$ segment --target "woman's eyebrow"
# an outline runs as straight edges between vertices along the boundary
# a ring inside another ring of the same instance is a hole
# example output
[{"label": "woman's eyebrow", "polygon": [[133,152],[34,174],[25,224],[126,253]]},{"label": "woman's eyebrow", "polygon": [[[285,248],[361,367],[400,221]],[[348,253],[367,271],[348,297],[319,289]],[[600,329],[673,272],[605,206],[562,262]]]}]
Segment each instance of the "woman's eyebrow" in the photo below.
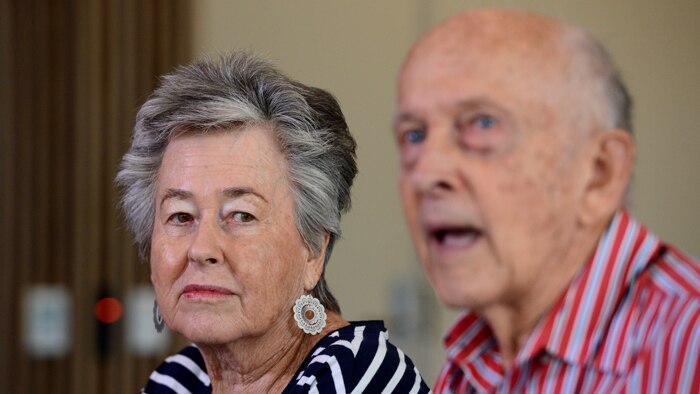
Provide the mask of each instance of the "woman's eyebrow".
[{"label": "woman's eyebrow", "polygon": [[185,190],[179,189],[167,189],[160,203],[161,206],[167,200],[172,198],[182,200],[192,199],[195,196],[190,192]]},{"label": "woman's eyebrow", "polygon": [[223,190],[222,194],[228,198],[237,198],[241,197],[245,195],[252,195],[257,197],[265,202],[268,202],[266,198],[261,195],[251,188],[249,187],[231,187]]}]

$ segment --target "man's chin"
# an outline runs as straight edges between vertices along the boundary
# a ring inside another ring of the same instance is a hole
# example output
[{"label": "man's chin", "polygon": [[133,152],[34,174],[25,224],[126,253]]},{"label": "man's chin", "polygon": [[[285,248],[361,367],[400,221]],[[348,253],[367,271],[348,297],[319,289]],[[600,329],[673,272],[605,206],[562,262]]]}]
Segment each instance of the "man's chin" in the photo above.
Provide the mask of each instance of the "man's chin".
[{"label": "man's chin", "polygon": [[434,281],[433,286],[439,299],[442,304],[451,309],[460,310],[467,308],[469,308],[471,303],[464,293],[464,289],[460,289],[457,285],[452,284],[436,283]]},{"label": "man's chin", "polygon": [[488,303],[488,299],[493,295],[487,289],[479,288],[474,287],[475,283],[467,283],[453,276],[453,277],[438,279],[431,282],[438,298],[442,304],[451,309],[459,310],[468,309],[478,309],[483,305]]}]

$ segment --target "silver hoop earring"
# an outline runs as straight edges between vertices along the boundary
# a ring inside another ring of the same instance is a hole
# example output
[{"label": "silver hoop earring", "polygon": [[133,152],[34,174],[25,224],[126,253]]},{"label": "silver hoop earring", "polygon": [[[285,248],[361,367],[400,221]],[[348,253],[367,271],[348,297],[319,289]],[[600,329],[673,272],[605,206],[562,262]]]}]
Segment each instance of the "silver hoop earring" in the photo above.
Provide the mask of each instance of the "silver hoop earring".
[{"label": "silver hoop earring", "polygon": [[160,334],[163,330],[165,325],[163,317],[161,313],[158,305],[157,300],[154,300],[153,315],[153,323],[154,321],[155,330]]},{"label": "silver hoop earring", "polygon": [[303,330],[307,334],[315,335],[321,332],[326,325],[327,316],[325,312],[325,309],[318,299],[310,295],[301,295],[296,301],[293,308],[294,318],[299,328]]}]

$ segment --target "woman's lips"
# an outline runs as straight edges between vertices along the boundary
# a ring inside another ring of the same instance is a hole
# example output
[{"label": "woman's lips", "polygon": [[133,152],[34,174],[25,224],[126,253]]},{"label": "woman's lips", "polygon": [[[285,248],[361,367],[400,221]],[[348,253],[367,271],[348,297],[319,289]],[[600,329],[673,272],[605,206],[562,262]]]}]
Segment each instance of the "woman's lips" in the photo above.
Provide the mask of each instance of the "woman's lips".
[{"label": "woman's lips", "polygon": [[225,288],[220,287],[216,286],[202,285],[187,285],[183,290],[183,295],[188,298],[213,298],[224,297],[229,296],[234,294],[233,292]]}]

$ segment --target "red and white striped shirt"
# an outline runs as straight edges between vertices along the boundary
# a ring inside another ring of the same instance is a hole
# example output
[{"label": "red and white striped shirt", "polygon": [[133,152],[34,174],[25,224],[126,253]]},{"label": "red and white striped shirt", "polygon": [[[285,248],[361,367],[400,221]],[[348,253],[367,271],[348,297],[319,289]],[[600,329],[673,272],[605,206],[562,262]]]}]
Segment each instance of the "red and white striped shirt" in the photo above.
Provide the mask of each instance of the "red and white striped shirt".
[{"label": "red and white striped shirt", "polygon": [[534,330],[518,353],[511,367],[504,369],[500,352],[488,324],[467,310],[457,321],[446,337],[447,360],[438,378],[434,391],[442,393],[700,393],[700,261],[664,244],[623,211],[616,214],[589,261],[577,275],[563,296]]}]

